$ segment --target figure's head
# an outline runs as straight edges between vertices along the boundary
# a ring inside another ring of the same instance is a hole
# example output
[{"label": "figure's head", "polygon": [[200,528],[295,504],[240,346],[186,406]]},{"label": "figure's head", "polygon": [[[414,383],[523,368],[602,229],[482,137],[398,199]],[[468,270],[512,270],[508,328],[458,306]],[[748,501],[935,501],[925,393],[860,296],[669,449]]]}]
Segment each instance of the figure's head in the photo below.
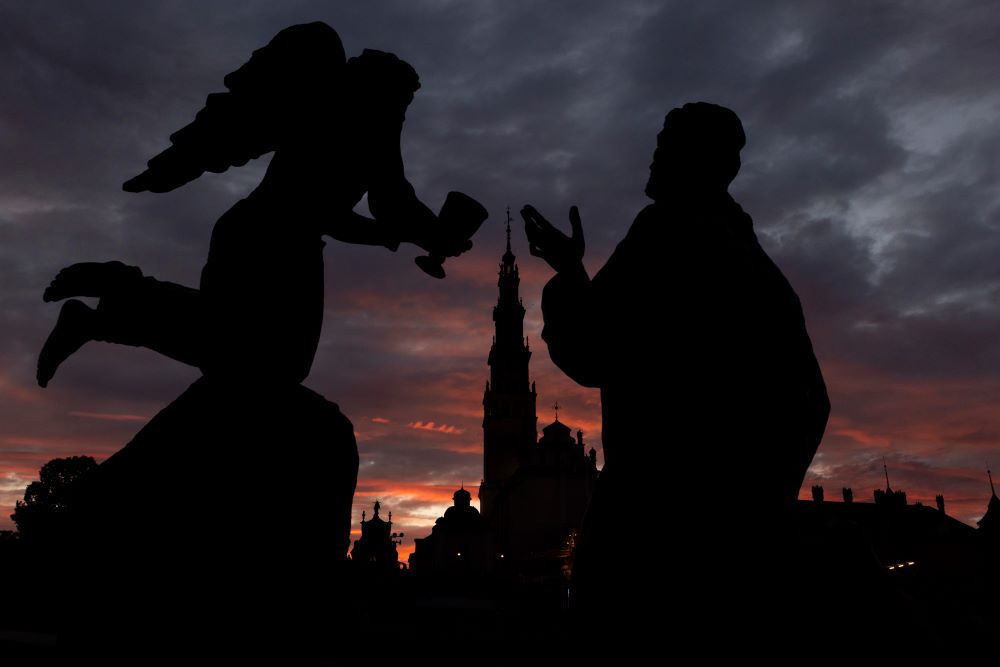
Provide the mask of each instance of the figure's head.
[{"label": "figure's head", "polygon": [[419,78],[413,67],[393,54],[366,48],[361,55],[350,58],[347,62],[349,89],[355,103],[369,113],[377,116],[402,114],[413,99],[414,92],[420,88]]},{"label": "figure's head", "polygon": [[728,108],[703,102],[695,102],[673,109],[666,116],[663,128],[657,136],[657,146],[650,169],[650,176],[645,189],[646,195],[655,200],[671,191],[724,192],[739,171],[740,165],[739,153],[746,141],[743,127],[737,115]]}]

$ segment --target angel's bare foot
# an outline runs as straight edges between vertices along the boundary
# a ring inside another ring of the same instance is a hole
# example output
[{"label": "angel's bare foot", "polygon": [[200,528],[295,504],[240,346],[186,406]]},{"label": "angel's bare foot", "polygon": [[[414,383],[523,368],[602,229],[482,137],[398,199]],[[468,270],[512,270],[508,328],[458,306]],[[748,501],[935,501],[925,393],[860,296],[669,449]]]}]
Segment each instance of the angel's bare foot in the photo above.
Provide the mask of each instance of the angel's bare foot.
[{"label": "angel's bare foot", "polygon": [[82,302],[75,300],[70,300],[63,305],[55,327],[44,344],[39,356],[36,377],[39,385],[44,388],[54,375],[61,363],[74,353],[84,344],[93,339],[95,311]]},{"label": "angel's bare foot", "polygon": [[142,276],[141,271],[136,267],[129,266],[117,261],[100,263],[92,262],[74,264],[61,270],[52,281],[44,293],[43,300],[49,302],[77,296],[100,297],[109,291]]}]

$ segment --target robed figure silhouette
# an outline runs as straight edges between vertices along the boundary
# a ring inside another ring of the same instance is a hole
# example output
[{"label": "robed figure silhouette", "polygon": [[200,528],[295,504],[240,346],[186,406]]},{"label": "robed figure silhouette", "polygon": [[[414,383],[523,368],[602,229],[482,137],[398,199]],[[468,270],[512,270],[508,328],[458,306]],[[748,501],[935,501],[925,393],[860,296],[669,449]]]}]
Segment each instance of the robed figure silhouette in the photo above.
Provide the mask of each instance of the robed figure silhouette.
[{"label": "robed figure silhouette", "polygon": [[[739,169],[745,135],[738,117],[728,108],[696,102],[670,111],[659,134],[645,194],[654,202],[641,210],[625,237],[600,271],[590,279],[582,264],[584,245],[581,218],[576,206],[570,210],[571,238],[560,232],[530,205],[521,210],[532,254],[543,257],[557,272],[543,291],[544,338],[553,362],[580,384],[601,389],[605,462],[580,538],[573,576],[573,603],[586,617],[630,629],[641,646],[667,639],[685,642],[757,640],[759,609],[765,599],[779,607],[791,599],[776,592],[787,587],[786,566],[797,558],[788,545],[786,520],[808,466],[820,442],[829,412],[828,397],[795,291],[758,243],[751,219],[726,191]],[[788,630],[776,621],[774,632]]]},{"label": "robed figure silhouette", "polygon": [[[123,185],[130,192],[167,192],[209,171],[221,172],[273,151],[263,182],[217,220],[199,289],[160,281],[119,262],[77,264],[61,270],[43,295],[48,302],[79,296],[100,298],[96,310],[75,299],[66,302],[38,360],[38,381],[44,387],[64,360],[92,340],[145,347],[202,370],[204,376],[152,420],[127,446],[100,465],[81,490],[77,541],[80,557],[101,576],[93,589],[84,592],[67,623],[78,644],[146,644],[181,635],[181,645],[202,642],[237,646],[269,636],[279,645],[295,634],[300,649],[324,643],[339,627],[330,614],[350,615],[339,571],[349,544],[351,502],[357,479],[358,454],[352,425],[335,404],[301,385],[310,370],[319,341],[323,312],[323,237],[396,249],[403,242],[412,242],[430,253],[418,262],[424,271],[443,278],[443,258],[463,253],[487,212],[462,193],[450,193],[438,217],[419,200],[404,174],[399,142],[406,109],[420,83],[413,68],[392,54],[369,50],[347,61],[337,32],[321,22],[288,27],[225,79],[227,92],[211,94],[193,122],[171,136],[171,146],[149,161],[148,169]],[[366,193],[373,220],[352,211]]]}]

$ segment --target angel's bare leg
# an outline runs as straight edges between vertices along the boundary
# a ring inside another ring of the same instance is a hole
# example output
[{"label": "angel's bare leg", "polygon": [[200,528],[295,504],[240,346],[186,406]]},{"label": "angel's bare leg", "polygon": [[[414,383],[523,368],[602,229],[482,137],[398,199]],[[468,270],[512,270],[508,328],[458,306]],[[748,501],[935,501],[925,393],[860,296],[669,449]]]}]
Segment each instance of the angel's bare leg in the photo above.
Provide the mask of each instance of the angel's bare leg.
[{"label": "angel's bare leg", "polygon": [[147,348],[184,363],[200,367],[204,360],[205,318],[202,295],[198,290],[144,276],[140,269],[116,262],[75,264],[60,271],[45,293],[45,301],[64,299],[70,296],[97,296],[101,299],[95,310],[76,300],[66,301],[56,325],[43,347],[39,357],[37,372],[38,383],[44,388],[61,364],[87,342],[93,340]]},{"label": "angel's bare leg", "polygon": [[56,324],[43,346],[38,360],[36,377],[40,387],[46,387],[60,365],[64,361],[86,343],[94,339],[97,312],[78,300],[70,300],[63,305]]},{"label": "angel's bare leg", "polygon": [[121,287],[142,278],[141,270],[136,267],[129,266],[117,261],[97,263],[92,262],[74,264],[61,270],[52,281],[44,293],[43,300],[47,302],[56,301],[71,297],[85,296],[90,297],[100,297]]}]

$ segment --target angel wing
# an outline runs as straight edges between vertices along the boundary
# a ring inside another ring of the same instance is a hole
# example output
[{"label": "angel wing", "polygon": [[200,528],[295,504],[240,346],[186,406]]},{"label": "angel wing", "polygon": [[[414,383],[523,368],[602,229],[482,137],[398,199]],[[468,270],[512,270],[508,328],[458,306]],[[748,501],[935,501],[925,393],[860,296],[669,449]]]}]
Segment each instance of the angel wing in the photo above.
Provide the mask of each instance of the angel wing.
[{"label": "angel wing", "polygon": [[345,67],[345,53],[341,40],[334,29],[322,22],[291,26],[279,32],[266,46],[254,51],[249,61],[223,79],[228,92],[210,94],[193,121],[170,136],[171,146],[151,159],[146,170],[122,185],[127,192],[168,192],[197,178],[206,171],[220,173],[232,166],[243,166],[250,160],[277,149],[290,137],[303,131],[303,110],[329,109],[331,100],[336,99]]}]

